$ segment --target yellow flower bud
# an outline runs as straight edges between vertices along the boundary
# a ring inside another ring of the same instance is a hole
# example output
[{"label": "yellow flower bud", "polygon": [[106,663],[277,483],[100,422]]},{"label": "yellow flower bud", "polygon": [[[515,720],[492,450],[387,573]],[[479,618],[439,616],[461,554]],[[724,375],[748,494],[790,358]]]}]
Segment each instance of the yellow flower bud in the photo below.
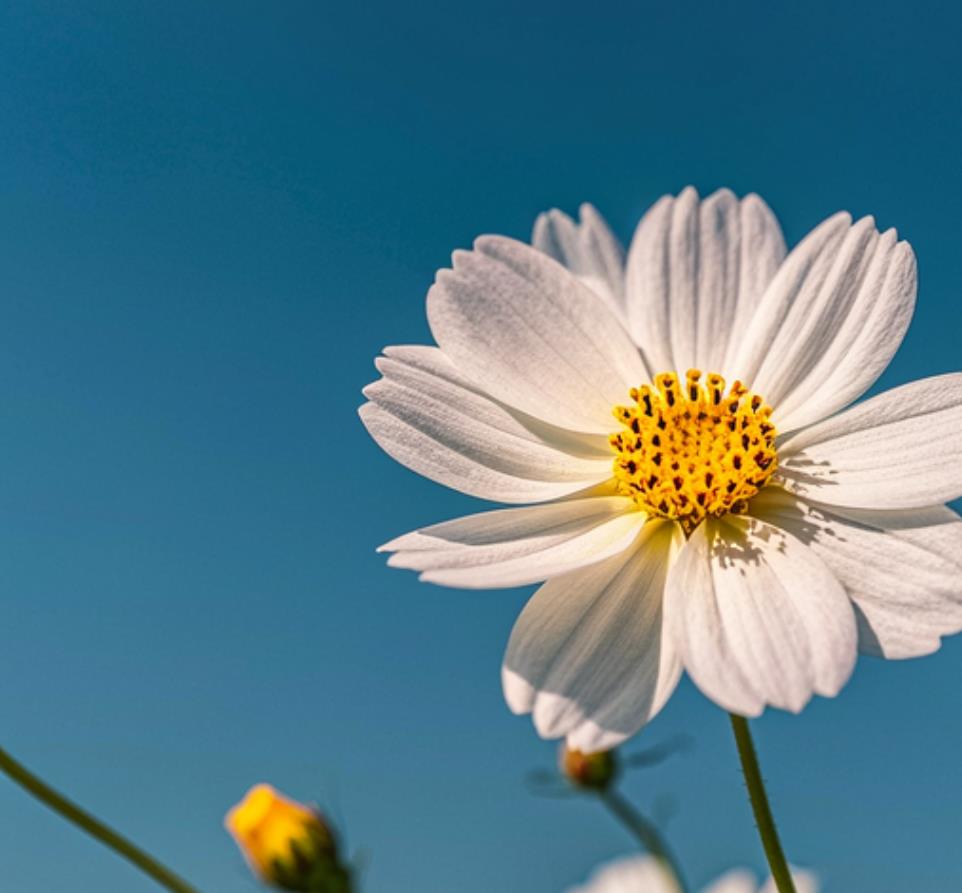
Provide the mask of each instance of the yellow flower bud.
[{"label": "yellow flower bud", "polygon": [[283,796],[268,784],[260,784],[250,789],[244,799],[226,815],[225,825],[244,855],[252,870],[265,882],[282,889],[307,893],[346,893],[350,890],[349,873],[339,863],[334,834],[318,811]]},{"label": "yellow flower bud", "polygon": [[586,753],[562,745],[559,760],[561,772],[574,786],[602,791],[606,789],[616,777],[618,770],[616,754],[614,750]]}]

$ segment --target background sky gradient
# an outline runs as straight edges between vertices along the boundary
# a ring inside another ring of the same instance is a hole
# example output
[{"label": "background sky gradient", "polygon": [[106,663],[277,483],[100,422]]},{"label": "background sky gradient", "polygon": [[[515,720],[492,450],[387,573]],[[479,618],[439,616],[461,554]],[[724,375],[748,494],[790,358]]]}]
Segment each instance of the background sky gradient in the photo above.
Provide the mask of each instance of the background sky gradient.
[{"label": "background sky gradient", "polygon": [[[261,779],[330,810],[364,865],[364,893],[561,893],[601,860],[633,849],[631,839],[592,803],[536,799],[523,786],[525,771],[554,763],[555,749],[503,706],[498,669],[509,630],[530,591],[447,592],[385,567],[373,547],[411,528],[485,507],[398,467],[369,440],[355,413],[384,345],[429,341],[422,302],[435,270],[484,231],[526,238],[538,211],[593,201],[625,241],[651,201],[686,185],[760,192],[779,215],[790,245],[836,209],[872,214],[911,241],[920,261],[920,304],[907,340],[879,387],[959,368],[962,218],[960,11],[949,4],[860,3],[462,3],[32,2],[0,8],[0,425],[2,432],[0,691],[3,745],[212,893],[256,888],[221,824],[224,811]],[[770,711],[754,727],[790,858],[820,871],[829,893],[897,893],[962,890],[962,638],[930,658],[897,664],[864,659],[838,699],[816,701],[799,717]],[[763,867],[725,716],[686,682],[634,747],[689,731],[694,750],[627,782],[640,805],[671,798],[670,838],[697,885],[735,863]],[[153,884],[0,780],[3,890],[150,893]]]}]

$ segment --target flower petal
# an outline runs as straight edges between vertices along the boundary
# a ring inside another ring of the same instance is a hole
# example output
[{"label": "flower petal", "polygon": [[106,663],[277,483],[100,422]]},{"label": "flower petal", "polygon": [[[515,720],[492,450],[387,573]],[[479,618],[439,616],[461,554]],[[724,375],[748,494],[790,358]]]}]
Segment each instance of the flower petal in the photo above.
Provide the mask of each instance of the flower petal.
[{"label": "flower petal", "polygon": [[903,339],[914,308],[916,289],[916,259],[909,244],[898,241],[894,229],[880,235],[869,216],[852,225],[848,214],[833,215],[814,230],[791,252],[763,297],[757,312],[743,337],[740,351],[733,357],[730,373],[740,378],[774,407],[773,421],[781,431],[790,431],[822,419],[852,402],[869,388],[888,364]]},{"label": "flower petal", "polygon": [[798,713],[814,693],[833,697],[850,676],[856,656],[856,628],[853,610],[844,589],[814,552],[788,533],[752,517],[730,515],[705,522],[694,531],[670,572],[666,589],[665,618],[674,642],[693,681],[710,698],[726,709],[747,716],[759,715],[767,704]]},{"label": "flower petal", "polygon": [[836,506],[881,509],[918,508],[948,502],[962,495],[962,372],[924,379],[887,391],[835,416],[797,433],[779,447],[779,478],[786,488],[807,499]]},{"label": "flower petal", "polygon": [[[675,893],[676,886],[668,880],[665,872],[652,857],[645,854],[622,857],[602,865],[595,869],[585,884],[569,889],[567,893]],[[755,893],[753,887],[745,893]]]},{"label": "flower petal", "polygon": [[757,880],[753,873],[745,869],[733,869],[718,878],[702,891],[702,893],[757,893]]},{"label": "flower petal", "polygon": [[[817,876],[812,872],[795,868],[791,868],[791,873],[796,893],[818,893],[819,887]],[[770,877],[758,893],[778,893],[778,888],[774,879]]]},{"label": "flower petal", "polygon": [[411,389],[423,392],[428,396],[439,393],[463,406],[467,412],[503,430],[528,438],[532,436],[569,455],[592,460],[602,459],[610,464],[613,455],[606,435],[581,433],[556,426],[499,403],[469,381],[439,348],[419,345],[386,347],[383,356],[376,359],[375,365],[385,378]]},{"label": "flower petal", "polygon": [[581,204],[578,222],[555,208],[538,216],[531,236],[533,246],[562,264],[604,300],[608,306],[622,322],[626,319],[624,295],[624,250],[601,216],[591,204]]},{"label": "flower petal", "polygon": [[733,337],[747,325],[764,291],[776,273],[786,251],[778,222],[766,204],[754,194],[739,201],[730,190],[719,190],[701,202],[696,191],[689,186],[676,198],[666,195],[650,209],[639,224],[629,250],[626,279],[629,328],[655,372],[676,370],[682,373],[690,367],[724,372]]},{"label": "flower petal", "polygon": [[751,512],[809,544],[844,587],[857,608],[861,651],[886,658],[897,659],[921,656],[939,649],[940,637],[962,631],[962,518],[945,506],[901,511],[844,510],[810,505],[780,489],[768,486],[752,503]]},{"label": "flower petal", "polygon": [[421,580],[463,588],[493,588],[525,585],[569,572],[619,553],[633,543],[646,519],[643,513],[636,511],[632,500],[624,497],[608,497],[566,500],[539,506],[485,512],[438,524],[398,538],[381,547],[381,551],[392,551],[389,565],[421,571]]},{"label": "flower petal", "polygon": [[549,580],[533,596],[518,619],[507,648],[502,673],[505,695],[509,707],[516,713],[532,713],[537,732],[547,738],[567,736],[568,746],[587,752],[612,748],[637,731],[660,710],[678,682],[680,666],[662,629],[662,593],[670,555],[683,534],[672,522],[652,521],[645,525],[633,548],[607,560]]},{"label": "flower petal", "polygon": [[628,390],[649,378],[640,355],[614,314],[570,272],[538,250],[511,239],[489,236],[478,239],[472,252],[455,252],[452,270],[441,270],[428,295],[428,320],[436,340],[461,373],[499,401],[555,425],[577,431],[608,433],[618,428],[611,409],[624,400]]},{"label": "flower petal", "polygon": [[611,453],[603,437],[570,433],[502,406],[470,385],[439,349],[426,347],[389,348],[377,364],[384,377],[363,390],[371,402],[360,409],[361,418],[373,437],[390,456],[415,471],[445,485],[474,496],[509,503],[541,502],[573,493],[611,477]]}]

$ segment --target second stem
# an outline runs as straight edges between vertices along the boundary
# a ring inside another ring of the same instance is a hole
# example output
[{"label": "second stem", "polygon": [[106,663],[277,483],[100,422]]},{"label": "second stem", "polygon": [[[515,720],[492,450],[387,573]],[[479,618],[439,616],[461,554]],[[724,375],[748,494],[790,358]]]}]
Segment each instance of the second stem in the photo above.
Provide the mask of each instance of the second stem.
[{"label": "second stem", "polygon": [[659,865],[666,878],[671,882],[677,893],[687,893],[687,889],[678,863],[656,827],[627,801],[617,790],[610,789],[599,792],[598,796],[611,813],[631,832]]},{"label": "second stem", "polygon": [[127,839],[54,789],[0,747],[0,771],[53,811],[134,865],[171,893],[199,893],[193,886]]}]

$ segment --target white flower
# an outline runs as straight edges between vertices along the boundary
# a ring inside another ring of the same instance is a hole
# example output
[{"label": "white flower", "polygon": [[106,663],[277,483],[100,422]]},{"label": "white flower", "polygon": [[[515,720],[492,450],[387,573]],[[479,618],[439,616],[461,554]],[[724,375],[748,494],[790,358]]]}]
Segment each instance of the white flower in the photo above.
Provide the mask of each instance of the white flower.
[{"label": "white flower", "polygon": [[[675,887],[655,861],[647,855],[638,855],[619,859],[599,867],[584,885],[569,889],[568,893],[676,893]],[[777,893],[774,881],[770,879],[760,889],[754,875],[747,870],[736,869],[726,873],[704,889],[701,893]],[[808,872],[793,869],[792,874],[797,893],[818,893],[819,888],[814,876]]]},{"label": "white flower", "polygon": [[504,659],[503,682],[509,707],[531,713],[539,733],[587,752],[614,747],[660,711],[685,669],[703,692],[726,710],[755,717],[768,705],[799,712],[814,693],[833,697],[850,677],[858,650],[893,659],[936,651],[942,636],[962,629],[962,520],[943,504],[962,495],[962,374],[941,375],[897,388],[844,410],[874,383],[899,346],[913,313],[916,263],[910,245],[842,212],[821,223],[787,257],[779,225],[761,198],[720,191],[703,201],[688,189],[658,202],[640,222],[626,258],[598,214],[586,206],[579,224],[554,211],[537,221],[533,247],[502,237],[484,236],[439,274],[427,298],[428,320],[439,347],[392,347],[376,362],[383,378],[366,388],[361,417],[374,438],[395,459],[437,482],[487,500],[535,505],[478,514],[419,530],[384,545],[393,566],[418,570],[425,581],[467,588],[512,587],[546,580],[518,619]]}]

